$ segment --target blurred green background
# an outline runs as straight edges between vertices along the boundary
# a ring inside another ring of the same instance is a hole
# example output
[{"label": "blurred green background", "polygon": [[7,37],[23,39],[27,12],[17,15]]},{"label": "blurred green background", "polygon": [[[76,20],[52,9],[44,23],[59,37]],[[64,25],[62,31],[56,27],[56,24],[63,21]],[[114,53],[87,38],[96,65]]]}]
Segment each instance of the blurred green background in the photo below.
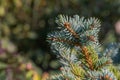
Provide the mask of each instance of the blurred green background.
[{"label": "blurred green background", "polygon": [[117,20],[120,19],[120,0],[0,0],[0,80],[46,80],[46,79],[49,75],[49,74],[59,70],[60,66],[55,54],[53,54],[48,43],[46,41],[46,35],[56,27],[58,26],[55,22],[56,17],[60,14],[71,15],[73,15],[77,14],[81,16],[88,17],[96,17],[100,19],[101,21],[101,27],[99,39],[102,45],[109,43],[109,42],[113,42],[117,40],[117,38],[114,31],[114,25]]}]

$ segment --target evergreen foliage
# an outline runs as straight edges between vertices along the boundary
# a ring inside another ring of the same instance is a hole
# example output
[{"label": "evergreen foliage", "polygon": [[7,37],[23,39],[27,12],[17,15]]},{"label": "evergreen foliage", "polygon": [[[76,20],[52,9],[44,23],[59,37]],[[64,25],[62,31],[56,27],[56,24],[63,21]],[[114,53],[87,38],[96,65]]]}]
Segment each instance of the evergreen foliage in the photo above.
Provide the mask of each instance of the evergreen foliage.
[{"label": "evergreen foliage", "polygon": [[50,33],[48,35],[47,39],[51,46],[52,51],[57,54],[58,57],[62,65],[61,69],[60,67],[61,73],[58,74],[53,76],[52,76],[50,80],[120,80],[120,79],[118,76],[120,73],[120,72],[116,70],[118,69],[116,66],[112,65],[112,59],[110,56],[106,56],[109,50],[110,51],[108,47],[104,53],[100,53],[100,46],[101,46],[98,40],[98,33],[100,29],[100,22],[98,19],[94,18],[90,18],[86,19],[83,17],[80,18],[77,14],[72,17],[61,15],[57,18],[56,22],[59,26],[57,30]]}]

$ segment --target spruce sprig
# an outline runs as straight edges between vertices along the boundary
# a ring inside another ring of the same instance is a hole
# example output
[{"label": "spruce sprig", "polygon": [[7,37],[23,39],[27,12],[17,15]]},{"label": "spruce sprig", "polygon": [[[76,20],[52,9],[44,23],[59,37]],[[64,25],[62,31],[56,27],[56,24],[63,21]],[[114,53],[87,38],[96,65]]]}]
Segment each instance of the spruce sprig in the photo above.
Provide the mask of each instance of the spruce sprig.
[{"label": "spruce sprig", "polygon": [[[104,56],[100,56],[100,58],[98,52],[99,54],[100,45],[98,39],[98,33],[100,29],[100,22],[98,19],[94,18],[90,18],[86,19],[83,17],[80,18],[78,15],[74,15],[73,17],[63,16],[65,15],[61,15],[57,18],[56,22],[59,26],[59,30],[58,31],[54,31],[48,34],[47,41],[51,44],[51,48],[53,52],[57,53],[58,58],[59,56],[60,61],[63,66],[61,68],[62,79],[56,76],[55,74],[55,77],[59,80],[63,80],[63,79],[68,80],[117,80],[116,76],[108,69],[109,66],[112,62],[110,58]],[[105,72],[107,73],[104,73]]]}]

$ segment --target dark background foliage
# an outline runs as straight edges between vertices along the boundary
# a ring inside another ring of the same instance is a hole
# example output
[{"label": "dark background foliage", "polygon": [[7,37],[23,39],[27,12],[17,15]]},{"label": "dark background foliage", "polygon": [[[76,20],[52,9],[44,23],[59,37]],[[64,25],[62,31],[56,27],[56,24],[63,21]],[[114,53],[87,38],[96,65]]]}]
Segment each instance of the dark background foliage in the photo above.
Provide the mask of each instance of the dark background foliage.
[{"label": "dark background foliage", "polygon": [[[114,30],[114,24],[120,17],[120,1],[118,0],[0,0],[0,29],[1,35],[0,33],[1,43],[1,54],[0,56],[3,57],[3,55],[7,54],[6,57],[1,59],[0,62],[4,63],[6,64],[5,68],[12,64],[16,64],[18,66],[19,62],[23,64],[23,61],[26,65],[29,62],[33,64],[34,64],[35,68],[39,69],[41,73],[46,72],[48,72],[58,70],[60,65],[57,61],[56,57],[51,51],[49,45],[46,41],[46,35],[56,27],[57,25],[55,22],[56,17],[60,14],[70,15],[74,15],[77,14],[81,16],[88,17],[96,17],[100,19],[101,21],[101,27],[99,39],[101,43],[106,40],[110,40],[107,42],[109,42],[114,39],[113,38],[109,38],[108,35],[112,31]],[[22,60],[16,62],[15,55],[16,55],[20,56]],[[14,62],[10,63],[10,61],[12,58]]]}]

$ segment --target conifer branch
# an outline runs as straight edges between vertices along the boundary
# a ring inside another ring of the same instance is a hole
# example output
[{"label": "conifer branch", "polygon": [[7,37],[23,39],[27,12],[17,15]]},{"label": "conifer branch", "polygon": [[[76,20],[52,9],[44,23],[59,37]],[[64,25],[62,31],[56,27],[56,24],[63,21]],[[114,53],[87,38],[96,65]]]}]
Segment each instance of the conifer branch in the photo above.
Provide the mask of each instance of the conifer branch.
[{"label": "conifer branch", "polygon": [[50,40],[60,42],[66,43],[71,45],[75,45],[78,46],[79,43],[73,42],[69,40],[62,39],[56,38],[48,38],[48,40]]},{"label": "conifer branch", "polygon": [[[83,54],[85,55],[86,61],[88,64],[90,69],[93,70],[93,65],[92,60],[87,49],[88,48],[84,46],[83,48],[80,43],[76,45],[79,45],[81,49]],[[64,25],[70,33],[72,33],[73,36],[78,39],[79,37],[75,31],[70,27],[70,23],[69,22],[65,22]],[[90,40],[95,41],[93,37],[94,36],[88,36],[88,37]],[[92,27],[93,29],[93,24]]]},{"label": "conifer branch", "polygon": [[93,70],[94,67],[93,64],[92,60],[90,56],[90,52],[88,50],[86,46],[82,47],[80,47],[82,50],[82,52],[85,56],[86,61],[88,64],[90,69]]},{"label": "conifer branch", "polygon": [[109,64],[111,64],[111,62],[110,61],[106,61],[106,62],[100,65],[95,68],[96,70],[100,69],[105,66]]},{"label": "conifer branch", "polygon": [[67,29],[75,38],[79,38],[79,37],[75,31],[70,27],[70,23],[69,22],[65,22],[64,25],[66,29],[67,27]]},{"label": "conifer branch", "polygon": [[[101,80],[105,79],[112,80],[116,80],[116,79],[115,75],[111,72],[110,71],[110,70],[106,68],[106,64],[107,65],[111,64],[110,59],[107,58],[109,57],[102,56],[97,53],[99,53],[98,50],[99,48],[98,35],[100,24],[99,20],[94,18],[91,18],[87,19],[81,18],[77,15],[76,15],[72,18],[73,17],[63,16],[65,15],[60,15],[59,19],[56,21],[59,26],[61,26],[60,30],[58,31],[53,32],[48,34],[48,38],[47,39],[50,43],[53,50],[55,49],[55,53],[56,51],[59,55],[60,61],[63,65],[63,69],[61,70],[62,74],[63,75],[57,76],[58,80],[66,79],[69,80],[84,80],[82,79],[89,80]],[[109,78],[106,77],[110,76],[109,77]]]}]

